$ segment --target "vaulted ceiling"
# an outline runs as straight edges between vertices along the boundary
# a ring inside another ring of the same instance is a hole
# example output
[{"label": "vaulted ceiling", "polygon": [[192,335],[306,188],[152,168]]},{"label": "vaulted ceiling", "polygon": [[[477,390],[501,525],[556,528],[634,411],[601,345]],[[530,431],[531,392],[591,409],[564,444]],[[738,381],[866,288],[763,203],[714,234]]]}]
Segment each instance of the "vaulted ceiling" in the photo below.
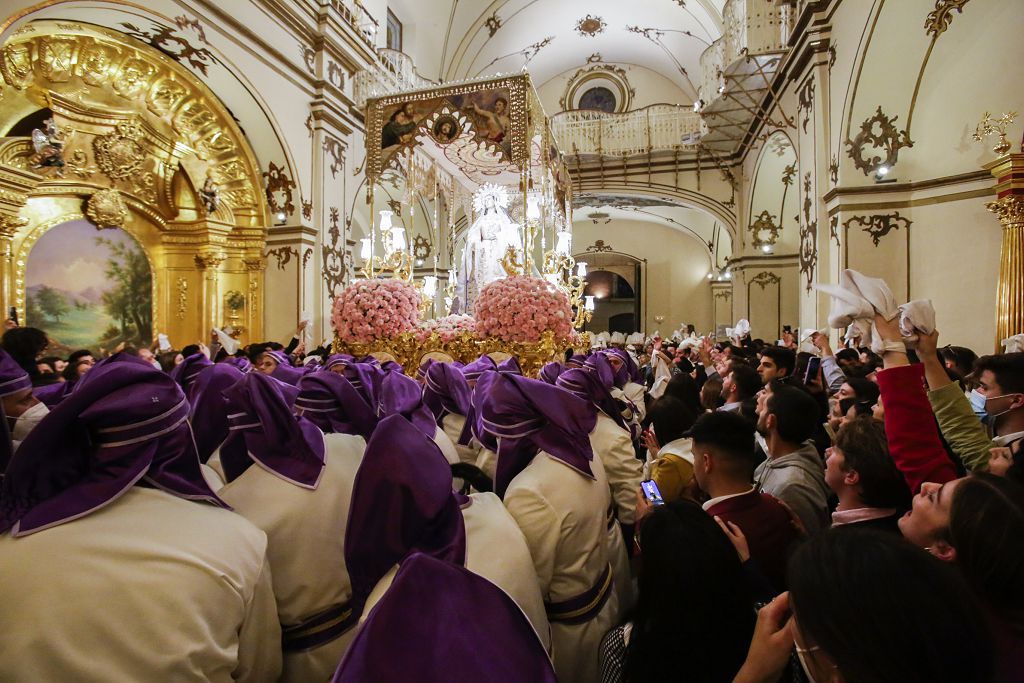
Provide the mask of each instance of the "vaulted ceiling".
[{"label": "vaulted ceiling", "polygon": [[528,69],[538,87],[561,73],[584,65],[596,54],[603,63],[641,66],[668,77],[689,97],[695,99],[700,76],[699,57],[706,47],[721,34],[723,0],[591,0],[587,2],[559,0],[451,0],[446,13],[442,2],[435,18],[439,36],[443,36],[439,63],[425,75],[439,75],[445,82]]}]

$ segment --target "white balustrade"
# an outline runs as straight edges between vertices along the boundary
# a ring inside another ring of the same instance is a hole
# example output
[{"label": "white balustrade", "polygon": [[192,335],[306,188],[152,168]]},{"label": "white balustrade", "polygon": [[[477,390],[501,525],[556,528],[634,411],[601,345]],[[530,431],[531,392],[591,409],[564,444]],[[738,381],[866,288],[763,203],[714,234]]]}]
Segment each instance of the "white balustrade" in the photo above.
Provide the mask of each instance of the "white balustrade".
[{"label": "white balustrade", "polygon": [[617,114],[591,110],[576,110],[559,113],[552,118],[552,131],[564,154],[588,155],[625,156],[686,148],[695,145],[703,132],[701,118],[691,108],[659,103],[643,109]]}]

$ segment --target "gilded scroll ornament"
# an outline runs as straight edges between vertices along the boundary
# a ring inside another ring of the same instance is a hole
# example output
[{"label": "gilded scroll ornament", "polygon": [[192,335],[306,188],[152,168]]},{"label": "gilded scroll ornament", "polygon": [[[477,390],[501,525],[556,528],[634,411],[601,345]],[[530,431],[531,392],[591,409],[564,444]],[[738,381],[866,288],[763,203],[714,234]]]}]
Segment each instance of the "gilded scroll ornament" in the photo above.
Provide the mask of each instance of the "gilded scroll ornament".
[{"label": "gilded scroll ornament", "polygon": [[721,299],[727,301],[731,299],[732,293],[730,290],[722,290],[714,293],[714,299]]},{"label": "gilded scroll ornament", "polygon": [[585,251],[588,252],[598,253],[614,251],[611,245],[606,244],[604,240],[596,240],[594,244],[587,247]]},{"label": "gilded scroll ornament", "polygon": [[832,183],[834,185],[838,183],[839,162],[837,156],[832,156],[829,167],[829,176]]},{"label": "gilded scroll ornament", "polygon": [[28,224],[29,219],[18,216],[13,216],[0,214],[0,238],[10,239],[23,227]]},{"label": "gilded scroll ornament", "polygon": [[1009,195],[999,200],[986,203],[987,210],[996,214],[1001,224],[1005,227],[1011,225],[1017,225],[1024,224],[1024,198],[1016,195]]},{"label": "gilded scroll ornament", "polygon": [[[854,165],[866,175],[873,173],[879,166],[884,165],[891,167],[897,164],[899,149],[914,147],[907,130],[901,131],[894,125],[899,116],[890,117],[884,113],[879,105],[874,115],[863,122],[857,135],[852,139],[846,139],[845,144],[848,148],[847,154],[853,161]],[[882,149],[885,153],[885,158],[878,156],[865,157],[866,145],[873,149]]]},{"label": "gilded scroll ornament", "polygon": [[496,11],[492,15],[485,20],[485,26],[487,27],[489,34],[489,38],[493,37],[502,26],[502,22]]},{"label": "gilded scroll ornament", "polygon": [[322,255],[322,265],[321,274],[329,296],[334,297],[344,285],[346,272],[346,265],[345,254],[340,225],[340,213],[337,207],[329,207],[329,213],[330,227],[328,231],[330,241],[325,240],[321,247]]},{"label": "gilded scroll ornament", "polygon": [[299,254],[298,250],[294,247],[288,245],[272,249],[268,249],[265,253],[266,256],[274,256],[278,270],[284,270],[293,257],[298,258]]},{"label": "gilded scroll ornament", "polygon": [[808,293],[812,290],[816,267],[818,261],[817,240],[817,219],[812,220],[812,206],[813,208],[811,173],[806,172],[803,181],[802,221],[800,221],[798,263],[800,272],[805,281],[805,289]]},{"label": "gilded scroll ornament", "polygon": [[[765,209],[758,215],[753,223],[749,227],[752,237],[752,246],[759,248],[764,245],[770,245],[776,242],[781,231],[781,227],[775,223],[775,216]],[[762,237],[763,233],[767,233],[767,237]]]},{"label": "gilded scroll ornament", "polygon": [[928,14],[924,23],[927,35],[932,35],[935,39],[944,32],[949,26],[953,19],[953,12],[962,13],[964,7],[969,0],[936,0],[935,5],[935,9]]},{"label": "gilded scroll ornament", "polygon": [[912,225],[912,221],[902,216],[898,211],[890,214],[877,214],[865,216],[853,216],[842,224],[847,231],[852,224],[863,226],[862,230],[870,235],[874,246],[878,246],[882,238],[901,227],[907,229]]},{"label": "gilded scroll ornament", "polygon": [[87,201],[85,212],[86,216],[99,228],[123,228],[128,218],[128,211],[119,191],[111,188],[98,191],[91,195]]},{"label": "gilded scroll ornament", "polygon": [[184,320],[187,314],[188,292],[188,283],[187,279],[183,277],[179,277],[176,282],[177,288],[178,299],[176,315],[179,320]]},{"label": "gilded scroll ornament", "polygon": [[341,170],[345,162],[344,149],[341,142],[337,139],[326,135],[323,142],[323,150],[331,160],[329,168],[332,174],[332,178],[336,177],[337,172]]},{"label": "gilded scroll ornament", "polygon": [[838,232],[839,220],[839,215],[835,215],[830,217],[829,227],[830,231],[830,239],[834,240],[837,246],[841,246],[840,237]]},{"label": "gilded scroll ornament", "polygon": [[311,220],[313,212],[313,204],[312,200],[306,200],[300,196],[301,208],[303,218],[307,220]]},{"label": "gilded scroll ornament", "polygon": [[798,93],[798,102],[797,109],[804,115],[801,121],[803,132],[806,133],[812,110],[815,91],[815,83],[813,78],[809,78],[800,89]]},{"label": "gilded scroll ornament", "polygon": [[284,166],[279,167],[274,162],[270,162],[268,170],[262,174],[266,184],[266,197],[271,210],[276,213],[282,211],[287,215],[291,215],[295,209],[293,201],[293,191],[297,185],[288,177]]},{"label": "gilded scroll ornament", "polygon": [[143,134],[142,128],[136,120],[118,123],[114,131],[104,136],[95,138],[93,142],[94,155],[98,166],[111,180],[121,180],[134,175],[140,170],[146,158],[145,149],[139,141]]},{"label": "gilded scroll ornament", "polygon": [[584,36],[594,37],[605,31],[607,24],[600,16],[593,16],[589,14],[577,21],[575,29],[579,35]]},{"label": "gilded scroll ornament", "polygon": [[145,31],[132,24],[123,22],[119,24],[126,34],[148,44],[181,64],[185,64],[201,72],[204,76],[208,76],[208,70],[211,65],[219,63],[216,57],[208,48],[193,46],[187,38],[177,35],[174,28],[153,23],[151,30]]},{"label": "gilded scroll ornament", "polygon": [[781,283],[781,277],[773,272],[767,271],[762,271],[754,276],[747,285],[756,284],[763,290],[768,286],[775,283],[777,285]]}]

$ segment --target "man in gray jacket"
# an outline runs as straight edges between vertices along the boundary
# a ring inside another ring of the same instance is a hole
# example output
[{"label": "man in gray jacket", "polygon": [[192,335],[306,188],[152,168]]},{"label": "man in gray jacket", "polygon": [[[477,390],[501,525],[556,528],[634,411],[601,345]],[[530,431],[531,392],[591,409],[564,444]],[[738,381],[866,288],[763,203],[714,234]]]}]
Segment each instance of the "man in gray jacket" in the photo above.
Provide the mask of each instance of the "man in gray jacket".
[{"label": "man in gray jacket", "polygon": [[828,526],[828,489],[824,477],[824,465],[810,438],[818,421],[819,407],[812,397],[798,388],[776,385],[766,387],[758,396],[757,412],[758,418],[757,430],[763,436],[768,458],[755,469],[754,480],[758,489],[777,498],[787,505],[798,517],[809,536]]}]

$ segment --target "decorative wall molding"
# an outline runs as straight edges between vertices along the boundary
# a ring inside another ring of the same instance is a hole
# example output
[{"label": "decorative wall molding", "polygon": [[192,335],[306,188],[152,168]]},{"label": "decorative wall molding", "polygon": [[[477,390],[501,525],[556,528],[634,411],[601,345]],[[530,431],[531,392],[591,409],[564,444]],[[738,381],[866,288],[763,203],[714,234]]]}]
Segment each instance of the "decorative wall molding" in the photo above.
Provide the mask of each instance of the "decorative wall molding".
[{"label": "decorative wall molding", "polygon": [[[150,31],[143,30],[130,23],[121,22],[122,32],[145,43],[181,64],[189,66],[201,72],[204,76],[208,76],[208,67],[220,62],[209,48],[193,46],[188,39],[175,33],[175,29],[153,22]],[[205,44],[205,33],[197,20],[189,20],[184,15],[174,18],[180,29],[187,25],[198,25],[197,33]]]},{"label": "decorative wall molding", "polygon": [[608,24],[599,16],[593,16],[588,14],[583,18],[579,19],[576,24],[575,29],[579,35],[584,36],[594,37],[603,32]]},{"label": "decorative wall molding", "polygon": [[274,213],[284,211],[286,215],[291,215],[295,209],[293,201],[293,191],[296,187],[295,183],[287,176],[285,166],[278,167],[274,162],[270,162],[268,170],[262,173],[266,186],[265,191],[268,204]]},{"label": "decorative wall molding", "polygon": [[325,136],[323,143],[323,149],[331,159],[331,163],[329,167],[333,178],[336,177],[337,172],[342,169],[345,161],[344,147],[339,140],[330,136]]},{"label": "decorative wall molding", "polygon": [[817,243],[817,220],[811,220],[811,211],[813,204],[811,197],[811,180],[810,171],[804,175],[803,188],[802,221],[800,221],[798,262],[801,275],[805,282],[805,291],[809,292],[812,290],[818,258]]},{"label": "decorative wall molding", "polygon": [[773,272],[767,271],[761,271],[751,278],[748,282],[748,286],[755,284],[759,286],[763,290],[769,285],[773,284],[777,285],[781,283],[781,277]]},{"label": "decorative wall molding", "polygon": [[[885,115],[879,105],[874,115],[862,122],[860,130],[854,138],[845,140],[848,156],[852,159],[855,166],[867,176],[874,172],[881,165],[894,166],[897,162],[900,149],[914,147],[908,131],[898,129],[894,124],[899,117]],[[885,151],[885,158],[876,155],[865,158],[865,153],[879,148]]]},{"label": "decorative wall molding", "polygon": [[286,245],[276,248],[267,250],[264,255],[274,257],[276,261],[277,270],[284,270],[293,257],[298,259],[300,254],[296,248],[290,245]]},{"label": "decorative wall molding", "polygon": [[803,116],[801,123],[803,132],[807,134],[807,126],[810,120],[813,104],[815,92],[815,83],[813,78],[808,78],[798,92],[798,100],[797,109]]},{"label": "decorative wall molding", "polygon": [[[345,246],[340,227],[340,214],[338,208],[331,206],[329,210],[329,217],[330,227],[328,231],[330,242],[324,241],[321,248],[322,252],[322,269],[321,273],[329,298],[333,298],[344,284],[346,277]],[[350,226],[351,218],[347,222],[347,226]]]},{"label": "decorative wall molding", "polygon": [[489,38],[492,38],[503,25],[501,20],[496,11],[484,21],[487,28],[489,33]]},{"label": "decorative wall molding", "polygon": [[[778,239],[779,234],[781,230],[781,226],[775,223],[775,216],[766,209],[760,212],[753,222],[748,228],[751,234],[751,243],[755,248],[759,248],[763,245],[770,244],[774,244]],[[767,238],[761,238],[764,232],[768,233]]]},{"label": "decorative wall molding", "polygon": [[300,196],[301,205],[301,209],[303,218],[307,220],[312,220],[313,206],[312,200],[306,200]]},{"label": "decorative wall molding", "polygon": [[176,316],[180,321],[186,318],[188,306],[188,291],[189,287],[187,278],[182,277],[178,277],[176,281],[177,293],[177,305]]},{"label": "decorative wall molding", "polygon": [[901,228],[908,229],[912,225],[912,221],[900,215],[899,210],[890,214],[876,214],[865,216],[853,216],[842,224],[847,231],[852,224],[863,226],[862,230],[870,235],[874,246],[879,246],[881,239],[892,231]]},{"label": "decorative wall molding", "polygon": [[831,216],[829,221],[830,239],[834,240],[838,248],[841,245],[840,237],[838,232],[839,220],[839,216],[836,215]]},{"label": "decorative wall molding", "polygon": [[606,244],[604,240],[596,240],[594,244],[587,247],[585,251],[589,253],[596,253],[609,252],[614,251],[613,247],[609,244]]}]

